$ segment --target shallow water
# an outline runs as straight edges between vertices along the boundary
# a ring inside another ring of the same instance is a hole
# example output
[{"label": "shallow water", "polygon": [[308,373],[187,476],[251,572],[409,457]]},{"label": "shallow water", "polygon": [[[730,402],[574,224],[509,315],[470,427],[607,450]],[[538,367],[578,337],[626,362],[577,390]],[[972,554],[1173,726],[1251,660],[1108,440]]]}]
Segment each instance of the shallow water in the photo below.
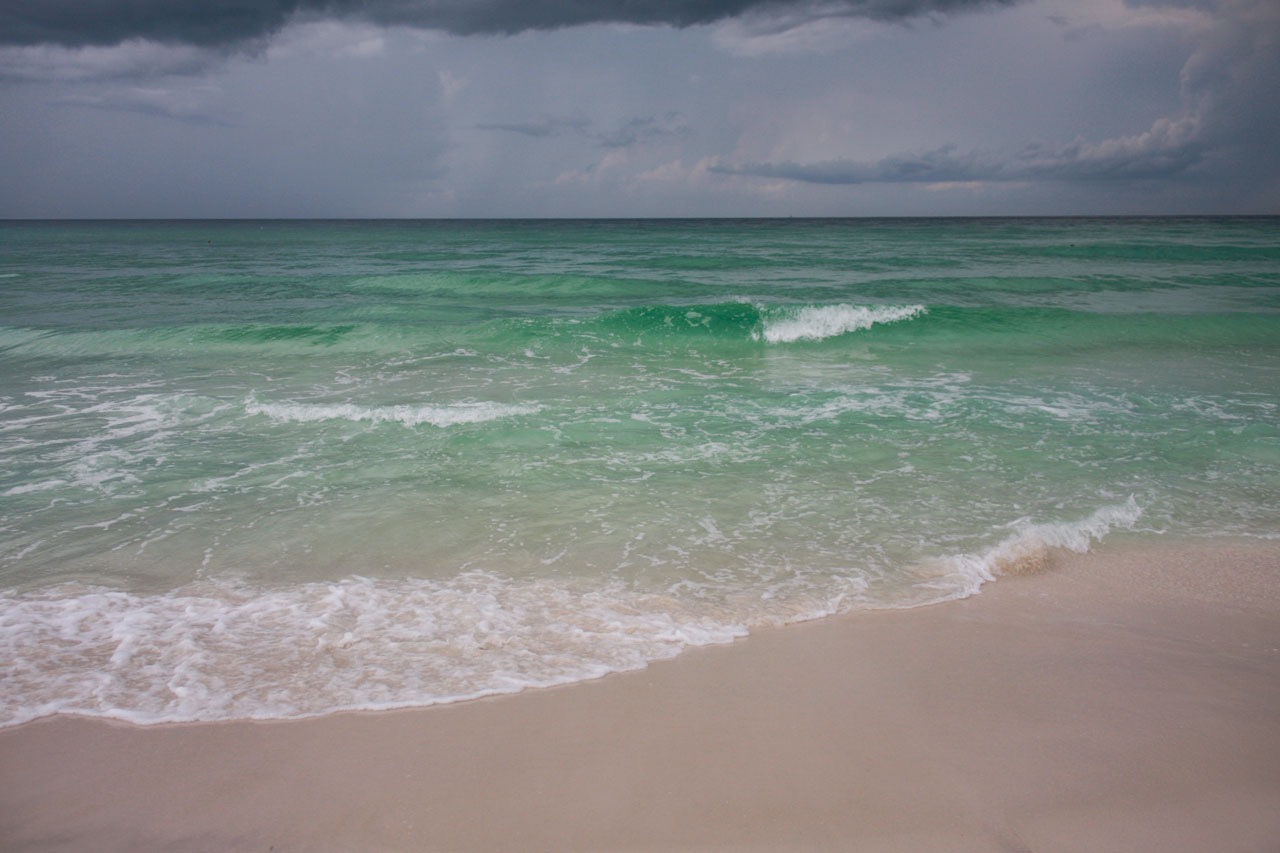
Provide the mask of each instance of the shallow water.
[{"label": "shallow water", "polygon": [[408,706],[592,677],[777,623],[863,607],[900,607],[968,595],[1009,565],[1036,561],[1044,547],[1084,548],[1107,535],[1275,538],[1280,532],[1280,219],[0,223],[0,656],[15,662],[0,694],[6,724],[62,710],[148,721],[302,716],[347,708]]}]

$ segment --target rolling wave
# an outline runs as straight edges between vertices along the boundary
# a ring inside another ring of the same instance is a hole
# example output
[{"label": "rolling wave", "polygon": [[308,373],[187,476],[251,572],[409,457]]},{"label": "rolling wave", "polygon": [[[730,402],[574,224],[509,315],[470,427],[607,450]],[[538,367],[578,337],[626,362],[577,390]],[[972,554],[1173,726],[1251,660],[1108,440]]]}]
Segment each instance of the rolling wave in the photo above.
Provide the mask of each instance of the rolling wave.
[{"label": "rolling wave", "polygon": [[767,305],[743,300],[710,304],[674,305],[650,305],[605,312],[587,319],[577,318],[559,321],[557,329],[595,337],[612,337],[624,341],[641,343],[650,339],[671,339],[690,336],[720,338],[730,341],[761,341],[771,344],[821,340],[870,329],[874,326],[909,320],[927,313],[923,305],[854,305],[845,303],[798,305]]},{"label": "rolling wave", "polygon": [[1034,347],[1131,344],[1184,345],[1189,341],[1268,347],[1275,343],[1275,313],[1263,310],[1180,313],[1169,310],[1106,310],[1106,305],[1074,307],[827,303],[763,304],[745,300],[706,304],[654,304],[607,310],[584,316],[506,316],[469,323],[426,323],[413,319],[375,323],[202,325],[104,330],[77,329],[56,331],[23,327],[0,327],[0,352],[19,358],[90,358],[120,356],[207,358],[213,353],[313,358],[319,353],[380,357],[466,352],[501,358],[536,347],[564,348],[574,354],[585,346],[658,347],[813,344],[869,335],[896,341],[904,334],[932,345],[951,346],[971,341],[988,348],[1014,342]]}]

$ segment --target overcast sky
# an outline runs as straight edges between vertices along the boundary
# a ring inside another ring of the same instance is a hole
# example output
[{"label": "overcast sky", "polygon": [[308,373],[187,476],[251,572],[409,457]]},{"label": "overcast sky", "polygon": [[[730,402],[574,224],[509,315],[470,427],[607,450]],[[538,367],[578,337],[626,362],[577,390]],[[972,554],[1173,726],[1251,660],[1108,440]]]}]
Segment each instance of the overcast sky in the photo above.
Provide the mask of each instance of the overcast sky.
[{"label": "overcast sky", "polygon": [[1275,0],[0,0],[0,217],[463,217],[1280,213],[1280,3]]}]

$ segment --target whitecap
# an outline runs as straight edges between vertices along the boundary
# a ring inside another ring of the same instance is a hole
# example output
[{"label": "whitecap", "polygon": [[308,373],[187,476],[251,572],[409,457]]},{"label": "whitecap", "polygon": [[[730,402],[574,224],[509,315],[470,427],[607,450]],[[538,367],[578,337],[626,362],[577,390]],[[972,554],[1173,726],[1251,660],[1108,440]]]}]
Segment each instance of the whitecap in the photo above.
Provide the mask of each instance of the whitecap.
[{"label": "whitecap", "polygon": [[977,593],[982,585],[1003,575],[1031,574],[1042,570],[1048,563],[1052,550],[1061,549],[1079,553],[1087,553],[1094,544],[1116,529],[1132,529],[1143,513],[1135,498],[1131,495],[1124,503],[1103,506],[1085,518],[1072,522],[1034,523],[1024,518],[1009,525],[1016,532],[991,548],[980,553],[953,555],[939,560],[936,567],[944,576],[937,581],[918,584],[921,588],[938,590],[943,593],[940,600],[965,597]]},{"label": "whitecap", "polygon": [[886,324],[912,319],[928,312],[923,305],[895,306],[857,306],[846,304],[835,305],[774,308],[766,313],[762,335],[767,343],[786,343],[804,340],[814,341],[868,329],[877,324]]}]

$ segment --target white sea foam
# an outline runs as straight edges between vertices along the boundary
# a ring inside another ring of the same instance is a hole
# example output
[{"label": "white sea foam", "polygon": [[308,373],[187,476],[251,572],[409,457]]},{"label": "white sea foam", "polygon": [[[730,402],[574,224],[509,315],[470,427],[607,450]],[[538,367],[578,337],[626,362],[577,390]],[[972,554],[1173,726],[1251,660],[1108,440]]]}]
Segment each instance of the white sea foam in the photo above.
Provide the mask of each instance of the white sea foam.
[{"label": "white sea foam", "polygon": [[[1132,527],[1142,513],[1133,498],[1075,522],[1039,524],[1023,519],[1008,525],[1014,533],[984,552],[942,558],[920,569],[899,601],[867,596],[867,577],[855,566],[833,572],[767,574],[745,586],[717,574],[685,579],[658,594],[619,583],[558,578],[516,579],[474,570],[446,579],[349,577],[338,581],[269,586],[228,579],[198,581],[166,593],[148,594],[65,583],[38,590],[0,594],[0,659],[6,661],[5,690],[0,692],[0,726],[14,725],[56,712],[110,717],[141,724],[187,721],[295,718],[348,710],[414,707],[573,682],[638,668],[692,646],[729,642],[753,626],[801,621],[859,607],[908,605],[965,597],[996,577],[1038,565],[1052,547],[1084,551],[1112,530]],[[697,519],[707,549],[722,548],[731,535],[714,517]],[[542,561],[550,565],[570,555],[564,550]]]},{"label": "white sea foam", "polygon": [[1087,552],[1093,543],[1100,541],[1109,533],[1118,529],[1132,529],[1142,515],[1142,510],[1132,495],[1125,503],[1101,507],[1086,518],[1075,522],[1051,523],[1034,523],[1028,519],[1021,519],[1008,525],[1015,532],[993,547],[980,553],[954,555],[939,561],[938,567],[944,577],[935,582],[924,582],[918,586],[940,590],[942,599],[962,598],[976,593],[984,583],[994,580],[1002,575],[1032,573],[1047,563],[1051,549],[1064,549],[1079,553]]},{"label": "white sea foam", "polygon": [[33,401],[15,409],[23,416],[6,420],[5,430],[22,429],[28,456],[38,454],[40,467],[33,480],[7,489],[5,496],[14,496],[69,487],[110,493],[122,486],[139,483],[138,466],[163,464],[167,447],[177,428],[199,420],[186,412],[189,401],[184,396],[128,393],[144,386],[102,389],[76,387],[27,392],[26,397]]},{"label": "white sea foam", "polygon": [[413,405],[363,406],[349,403],[323,404],[261,402],[252,398],[245,402],[245,410],[252,415],[264,415],[281,422],[314,422],[330,420],[343,420],[376,424],[394,422],[407,427],[414,427],[424,424],[442,427],[491,421],[509,417],[537,413],[542,407],[535,405],[505,404],[493,402],[465,402],[448,405]]},{"label": "white sea foam", "polygon": [[672,656],[687,646],[729,642],[746,629],[689,613],[668,600],[615,588],[580,589],[550,581],[516,581],[474,571],[449,581],[350,579],[271,589],[230,582],[201,582],[165,594],[149,595],[64,584],[31,594],[8,594],[0,598],[0,657],[6,661],[6,688],[0,695],[0,725],[13,725],[55,712],[118,718],[136,723],[301,717],[347,709],[382,709],[431,704],[588,679]]},{"label": "white sea foam", "polygon": [[923,305],[897,306],[860,306],[839,304],[834,305],[771,309],[766,315],[762,336],[767,343],[785,343],[805,340],[814,341],[867,329],[877,324],[886,324],[914,318],[928,312]]},{"label": "white sea foam", "polygon": [[1038,413],[1044,414],[1063,422],[1093,423],[1105,416],[1114,417],[1123,417],[1131,414],[1134,407],[1133,401],[1106,395],[1095,392],[1088,395],[1074,392],[1062,391],[1039,396],[1016,394],[1002,397],[992,393],[992,398],[1003,405],[1007,412],[1017,417]]},{"label": "white sea foam", "polygon": [[15,496],[54,489],[62,487],[66,485],[68,481],[61,479],[52,479],[43,481],[20,485],[12,487],[2,493],[5,496]]}]

